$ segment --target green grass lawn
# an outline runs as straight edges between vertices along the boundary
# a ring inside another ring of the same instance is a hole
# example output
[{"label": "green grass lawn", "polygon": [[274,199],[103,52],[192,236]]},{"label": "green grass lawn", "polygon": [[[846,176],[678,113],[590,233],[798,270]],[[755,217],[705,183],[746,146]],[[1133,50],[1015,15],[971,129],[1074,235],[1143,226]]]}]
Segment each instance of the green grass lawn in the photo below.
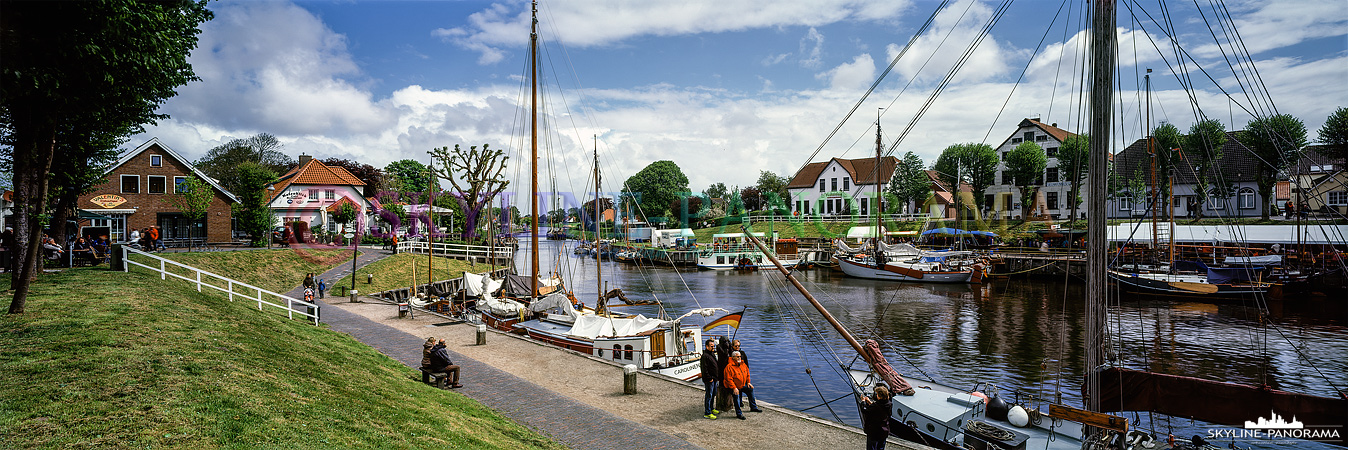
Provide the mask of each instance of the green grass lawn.
[{"label": "green grass lawn", "polygon": [[[285,249],[265,249],[217,252],[171,253],[156,253],[157,256],[283,294],[301,284],[307,273],[319,274],[339,264],[350,261],[353,255],[351,249],[320,249],[289,248]],[[132,260],[157,267],[157,263],[150,258],[133,254]],[[167,269],[184,276],[195,277],[189,271],[169,265]]]},{"label": "green grass lawn", "polygon": [[[165,282],[143,270],[124,273],[86,267],[44,275],[33,285],[25,313],[0,318],[0,404],[0,448],[502,448],[558,448],[562,447],[458,393],[423,385],[414,371],[346,335],[288,318],[276,311],[260,311],[248,301],[231,302],[218,293],[199,293],[182,282]],[[9,288],[9,277],[2,277],[0,289]],[[227,252],[202,255],[227,256]]]},{"label": "green grass lawn", "polygon": [[[427,280],[427,269],[431,264],[427,256],[407,253],[401,253],[386,258],[359,269],[357,273],[356,289],[365,294],[371,294],[387,290],[410,287],[414,284],[425,284]],[[493,266],[486,264],[471,265],[466,261],[435,256],[433,279],[437,281],[460,278],[465,271],[479,273],[488,271]],[[347,276],[330,284],[333,295],[342,295],[351,285],[351,276]],[[367,285],[367,277],[370,273],[374,274],[373,283]],[[413,268],[414,264],[416,277],[413,279]]]}]

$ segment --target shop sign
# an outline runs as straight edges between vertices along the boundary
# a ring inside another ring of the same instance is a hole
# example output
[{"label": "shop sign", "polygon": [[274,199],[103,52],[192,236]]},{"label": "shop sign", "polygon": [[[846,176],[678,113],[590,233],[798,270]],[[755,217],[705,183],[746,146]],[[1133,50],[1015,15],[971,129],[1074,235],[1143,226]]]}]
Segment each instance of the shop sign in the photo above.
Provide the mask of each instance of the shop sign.
[{"label": "shop sign", "polygon": [[94,197],[89,201],[103,208],[113,208],[128,202],[125,198],[121,196],[112,194],[105,194]]}]

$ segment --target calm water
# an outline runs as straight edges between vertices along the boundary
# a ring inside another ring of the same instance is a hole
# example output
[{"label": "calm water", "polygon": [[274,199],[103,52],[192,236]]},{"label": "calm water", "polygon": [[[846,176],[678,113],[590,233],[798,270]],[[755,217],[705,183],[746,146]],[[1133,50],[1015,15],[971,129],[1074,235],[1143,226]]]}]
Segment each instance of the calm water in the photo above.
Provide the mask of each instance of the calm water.
[{"label": "calm water", "polygon": [[[927,378],[968,389],[981,382],[1032,392],[1079,406],[1084,352],[1080,343],[1084,336],[1082,294],[1085,285],[1038,280],[1008,280],[979,285],[943,285],[885,282],[848,278],[827,269],[797,272],[798,279],[860,340],[873,339],[880,341],[892,366],[912,379]],[[1255,305],[1128,301],[1110,308],[1109,323],[1116,345],[1128,366],[1221,381],[1269,384],[1279,389],[1325,396],[1336,395],[1326,380],[1342,387],[1348,383],[1348,316],[1343,299],[1308,299],[1269,304],[1270,323],[1278,329],[1260,327]],[[854,362],[856,354],[777,271],[746,273],[642,267],[605,261],[602,269],[609,288],[621,287],[630,298],[659,298],[672,317],[699,307],[718,307],[733,311],[748,308],[739,330],[720,327],[710,334],[734,333],[748,353],[757,397],[775,404],[857,426],[861,425],[850,397],[821,406],[852,392],[837,366]],[[560,270],[579,298],[592,305],[595,291],[595,260],[571,255],[575,241],[542,243],[544,271]],[[1151,428],[1180,436],[1205,435],[1210,426],[1180,418],[1152,424]],[[650,306],[621,308],[628,312],[655,315],[659,310]],[[521,251],[522,262],[527,267],[527,252]],[[1286,448],[1269,444],[1262,448]]]}]

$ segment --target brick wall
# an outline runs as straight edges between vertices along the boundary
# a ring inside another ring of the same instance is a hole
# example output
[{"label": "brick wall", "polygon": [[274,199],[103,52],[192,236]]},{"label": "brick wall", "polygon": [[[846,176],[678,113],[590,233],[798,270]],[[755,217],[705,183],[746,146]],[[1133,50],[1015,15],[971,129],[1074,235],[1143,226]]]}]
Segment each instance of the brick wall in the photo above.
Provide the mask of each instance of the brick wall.
[{"label": "brick wall", "polygon": [[[127,231],[141,229],[155,224],[159,213],[181,213],[168,199],[173,196],[175,176],[185,176],[192,173],[186,164],[177,160],[157,145],[152,145],[108,174],[106,182],[96,187],[93,192],[80,196],[75,207],[97,213],[104,208],[90,200],[106,193],[125,197],[126,202],[107,209],[127,209],[136,208],[135,212],[127,215]],[[211,202],[206,220],[207,240],[212,242],[229,241],[232,237],[230,198],[215,189],[215,197]],[[121,175],[137,175],[140,193],[122,192]],[[165,176],[164,193],[149,193],[149,176]],[[160,167],[151,166],[152,156],[160,156]]]}]

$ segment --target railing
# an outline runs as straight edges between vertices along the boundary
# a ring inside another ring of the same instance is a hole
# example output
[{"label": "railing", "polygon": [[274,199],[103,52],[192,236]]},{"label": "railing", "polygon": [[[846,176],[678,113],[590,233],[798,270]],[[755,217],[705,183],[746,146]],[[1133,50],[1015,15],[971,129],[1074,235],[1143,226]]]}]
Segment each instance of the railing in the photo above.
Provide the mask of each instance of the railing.
[{"label": "railing", "polygon": [[[809,214],[800,216],[784,215],[758,216],[747,216],[743,217],[743,223],[747,224],[755,222],[787,222],[798,223],[821,222],[847,222],[863,224],[874,223],[876,217],[868,215],[823,215]],[[882,219],[886,221],[918,221],[930,219],[930,214],[921,213],[919,214],[895,214],[883,215]]]},{"label": "railing", "polygon": [[[495,247],[436,242],[429,245],[435,255],[450,257],[475,258],[511,259],[514,254],[514,248],[498,246]],[[405,241],[397,243],[397,250],[401,252],[426,253],[428,247],[426,241]]]},{"label": "railing", "polygon": [[[446,280],[437,281],[429,284],[421,284],[414,287],[399,288],[383,291],[373,294],[374,297],[391,301],[400,302],[412,297],[412,292],[425,293],[432,288],[441,292],[457,292],[463,289],[463,277]],[[487,274],[492,278],[501,279],[510,273],[511,268],[501,268]]]},{"label": "railing", "polygon": [[[316,326],[319,322],[319,306],[291,297],[205,271],[173,261],[123,246],[122,258],[126,265],[124,271],[129,273],[132,265],[139,266],[161,274],[161,280],[165,280],[170,276],[195,284],[197,291],[201,292],[203,286],[212,288],[228,294],[230,302],[237,296],[257,302],[259,310],[263,310],[263,305],[285,309],[289,318],[293,319],[295,314],[311,318]],[[158,267],[141,263],[130,258],[132,254],[144,256],[158,262]],[[167,269],[169,265],[180,267],[194,274],[194,278],[177,274]],[[225,282],[225,286],[218,286],[209,282],[213,279]],[[270,302],[265,299],[274,299],[284,301],[284,305]],[[306,311],[295,310],[296,304],[306,307]],[[236,291],[236,286],[253,292]]]}]

